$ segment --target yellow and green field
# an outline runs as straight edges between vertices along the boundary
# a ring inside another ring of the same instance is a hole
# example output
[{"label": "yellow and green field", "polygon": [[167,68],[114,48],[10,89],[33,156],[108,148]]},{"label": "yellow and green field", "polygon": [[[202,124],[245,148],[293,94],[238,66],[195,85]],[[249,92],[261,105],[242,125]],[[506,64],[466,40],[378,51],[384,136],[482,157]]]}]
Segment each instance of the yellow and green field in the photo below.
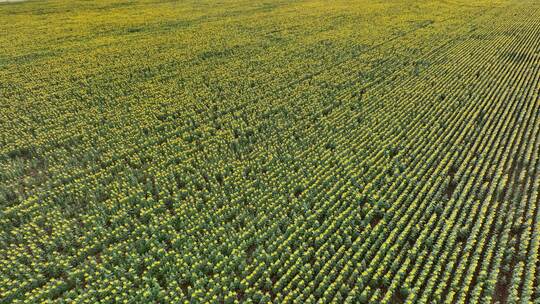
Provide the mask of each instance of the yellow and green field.
[{"label": "yellow and green field", "polygon": [[0,3],[0,303],[490,303],[540,304],[540,2],[528,0],[333,0],[191,0],[179,1],[141,0],[39,0]]}]

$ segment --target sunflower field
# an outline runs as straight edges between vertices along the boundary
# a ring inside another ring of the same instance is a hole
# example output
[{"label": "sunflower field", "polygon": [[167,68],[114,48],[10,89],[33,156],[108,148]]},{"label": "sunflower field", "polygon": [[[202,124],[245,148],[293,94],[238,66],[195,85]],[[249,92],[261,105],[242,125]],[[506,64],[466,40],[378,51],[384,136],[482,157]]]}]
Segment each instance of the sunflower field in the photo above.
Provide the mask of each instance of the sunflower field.
[{"label": "sunflower field", "polygon": [[349,303],[540,304],[540,2],[532,0],[182,0],[32,0],[0,3],[0,303]]}]

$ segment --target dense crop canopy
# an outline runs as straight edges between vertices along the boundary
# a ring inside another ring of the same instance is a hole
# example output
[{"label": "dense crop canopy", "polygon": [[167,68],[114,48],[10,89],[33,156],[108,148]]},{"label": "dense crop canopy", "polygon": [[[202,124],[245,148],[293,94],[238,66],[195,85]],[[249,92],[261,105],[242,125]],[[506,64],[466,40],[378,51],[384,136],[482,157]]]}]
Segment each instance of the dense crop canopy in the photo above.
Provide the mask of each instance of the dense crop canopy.
[{"label": "dense crop canopy", "polygon": [[540,3],[508,0],[403,1],[339,0],[121,1],[46,0],[0,4],[0,303],[449,303],[540,303]]}]

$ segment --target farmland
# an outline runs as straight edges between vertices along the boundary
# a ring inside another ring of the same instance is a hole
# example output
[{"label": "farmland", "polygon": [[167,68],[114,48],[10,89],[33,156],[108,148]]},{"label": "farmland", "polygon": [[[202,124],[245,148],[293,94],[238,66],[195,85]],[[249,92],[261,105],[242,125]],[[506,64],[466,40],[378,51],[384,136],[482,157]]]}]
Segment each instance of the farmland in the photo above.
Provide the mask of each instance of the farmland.
[{"label": "farmland", "polygon": [[119,1],[48,0],[0,3],[0,303],[491,303],[540,304],[540,2],[509,0],[438,1],[422,0],[333,0]]}]

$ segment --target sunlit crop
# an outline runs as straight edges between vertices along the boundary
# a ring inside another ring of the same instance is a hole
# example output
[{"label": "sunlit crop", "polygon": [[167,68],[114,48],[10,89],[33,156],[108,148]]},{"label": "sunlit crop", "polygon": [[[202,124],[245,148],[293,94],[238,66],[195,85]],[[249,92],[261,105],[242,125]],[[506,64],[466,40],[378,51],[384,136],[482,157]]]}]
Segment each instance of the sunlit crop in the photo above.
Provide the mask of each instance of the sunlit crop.
[{"label": "sunlit crop", "polygon": [[38,0],[0,4],[0,303],[516,303],[540,303],[540,6],[536,1],[323,0],[128,1]]}]

